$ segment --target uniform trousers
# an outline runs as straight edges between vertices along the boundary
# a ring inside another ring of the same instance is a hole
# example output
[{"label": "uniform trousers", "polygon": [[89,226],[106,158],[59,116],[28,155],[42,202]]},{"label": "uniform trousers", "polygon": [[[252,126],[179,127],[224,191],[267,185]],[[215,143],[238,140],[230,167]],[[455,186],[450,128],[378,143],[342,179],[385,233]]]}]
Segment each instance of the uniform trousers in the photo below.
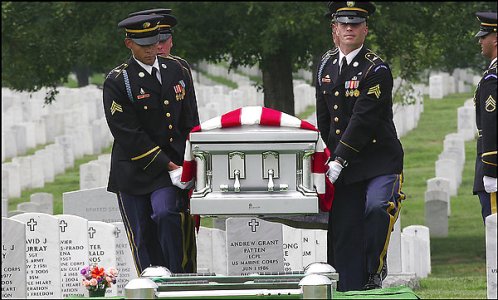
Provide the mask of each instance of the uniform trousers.
[{"label": "uniform trousers", "polygon": [[484,191],[483,192],[479,192],[477,193],[480,200],[481,206],[481,212],[483,220],[484,223],[486,218],[486,217],[492,214],[497,212],[497,206],[496,193],[494,193],[493,197],[491,194]]},{"label": "uniform trousers", "polygon": [[361,290],[368,280],[368,274],[380,273],[385,260],[390,235],[399,212],[400,202],[404,196],[401,192],[400,174],[377,176],[371,179],[350,184],[344,184],[339,181],[335,185],[335,193],[333,205],[329,215],[328,236],[329,240],[328,245],[333,248],[328,251],[328,263],[332,265],[339,274],[338,291]]},{"label": "uniform trousers", "polygon": [[138,273],[140,273],[146,268],[150,266],[164,266],[174,273],[183,273],[184,269],[182,265],[182,261],[184,256],[183,245],[183,238],[181,222],[180,210],[183,199],[182,190],[174,186],[159,189],[149,194],[143,195],[131,195],[121,192],[118,194],[119,206],[125,227],[127,232]]}]

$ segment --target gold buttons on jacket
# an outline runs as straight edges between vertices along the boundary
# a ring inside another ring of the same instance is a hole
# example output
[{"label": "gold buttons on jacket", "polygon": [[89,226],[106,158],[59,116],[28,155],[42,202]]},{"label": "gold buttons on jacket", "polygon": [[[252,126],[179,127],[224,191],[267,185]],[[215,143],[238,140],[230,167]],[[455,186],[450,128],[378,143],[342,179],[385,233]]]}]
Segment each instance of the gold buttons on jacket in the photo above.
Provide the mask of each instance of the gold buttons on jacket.
[{"label": "gold buttons on jacket", "polygon": [[338,128],[335,132],[337,135],[341,133],[341,132]]},{"label": "gold buttons on jacket", "polygon": [[147,110],[149,108],[146,106],[144,106],[144,110]]},{"label": "gold buttons on jacket", "polygon": [[339,92],[337,91],[333,94],[336,96],[340,95],[339,94]]},{"label": "gold buttons on jacket", "polygon": [[173,142],[173,138],[170,138],[169,141],[172,142]]},{"label": "gold buttons on jacket", "polygon": [[164,104],[167,105],[169,104],[169,101],[168,100],[164,100]]},{"label": "gold buttons on jacket", "polygon": [[169,125],[168,128],[171,129],[174,127],[171,125]]},{"label": "gold buttons on jacket", "polygon": [[376,143],[376,139],[374,139],[373,138],[372,143]]},{"label": "gold buttons on jacket", "polygon": [[338,109],[338,105],[334,105],[333,109],[334,107],[334,110],[336,110]]},{"label": "gold buttons on jacket", "polygon": [[170,112],[166,113],[166,117],[170,117],[172,115],[169,113]]},{"label": "gold buttons on jacket", "polygon": [[335,117],[334,120],[336,123],[340,120],[339,119],[338,117]]}]

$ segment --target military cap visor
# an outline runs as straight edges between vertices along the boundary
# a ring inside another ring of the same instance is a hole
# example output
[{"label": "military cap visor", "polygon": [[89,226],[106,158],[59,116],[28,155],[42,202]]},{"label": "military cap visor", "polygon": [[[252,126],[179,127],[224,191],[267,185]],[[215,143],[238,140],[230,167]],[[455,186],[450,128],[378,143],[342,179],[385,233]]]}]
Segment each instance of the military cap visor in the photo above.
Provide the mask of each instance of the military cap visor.
[{"label": "military cap visor", "polygon": [[159,41],[159,22],[163,17],[159,15],[134,15],[136,16],[129,17],[121,21],[118,25],[119,28],[124,28],[126,33],[126,37],[131,39],[139,45],[144,46],[155,44]]},{"label": "military cap visor", "polygon": [[475,37],[482,37],[494,32],[495,34],[497,31],[497,13],[495,12],[477,12],[476,14],[477,18],[480,22],[480,28],[479,32],[476,33]]},{"label": "military cap visor", "polygon": [[372,3],[368,2],[355,2],[353,1],[341,2],[332,1],[328,3],[329,12],[325,15],[331,18],[335,17],[336,21],[340,23],[361,23],[366,21],[369,15],[373,14],[375,11],[375,7]]}]

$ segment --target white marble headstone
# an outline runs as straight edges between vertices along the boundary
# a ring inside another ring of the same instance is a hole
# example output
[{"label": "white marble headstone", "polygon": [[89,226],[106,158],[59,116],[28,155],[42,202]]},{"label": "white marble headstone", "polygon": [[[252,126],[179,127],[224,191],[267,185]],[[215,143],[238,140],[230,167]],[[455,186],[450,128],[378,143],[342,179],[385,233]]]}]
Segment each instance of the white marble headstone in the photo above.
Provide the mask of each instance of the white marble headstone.
[{"label": "white marble headstone", "polygon": [[26,243],[26,232],[25,225],[23,222],[2,217],[2,295],[1,299],[26,298]]},{"label": "white marble headstone", "polygon": [[118,271],[118,275],[116,284],[117,288],[117,296],[124,296],[125,289],[124,288],[129,281],[133,279],[138,278],[139,275],[136,268],[125,228],[123,222],[116,222],[111,224],[116,226],[115,234],[116,242],[116,268]]},{"label": "white marble headstone", "polygon": [[62,297],[65,298],[71,296],[88,297],[88,292],[81,282],[83,277],[80,273],[81,269],[86,266],[89,262],[88,229],[88,222],[86,219],[72,215],[56,215],[59,219],[60,240],[61,282],[61,287]]},{"label": "white marble headstone", "polygon": [[227,247],[228,269],[228,275],[247,275],[260,272],[284,272],[282,239],[282,224],[269,222],[253,217],[242,217],[240,218],[227,218]]},{"label": "white marble headstone", "polygon": [[16,215],[10,218],[26,223],[26,254],[27,298],[61,298],[61,289],[60,284],[61,280],[60,267],[60,249],[59,220],[55,217],[47,214],[39,213],[26,213]]},{"label": "white marble headstone", "polygon": [[[115,233],[116,227],[115,225],[99,221],[88,221],[88,233],[89,255],[89,260],[91,265],[97,265],[104,268],[107,271],[110,267],[116,268],[117,264],[116,257],[116,244]],[[114,284],[106,290],[106,296],[117,296],[117,285]]]},{"label": "white marble headstone", "polygon": [[302,237],[301,235],[302,229],[294,228],[286,225],[282,225],[283,238],[284,268],[284,272],[299,271],[303,270],[302,241]]},{"label": "white marble headstone", "polygon": [[433,237],[448,237],[448,210],[449,196],[446,191],[441,191],[433,190],[425,192],[425,224],[430,230],[430,235]]},{"label": "white marble headstone", "polygon": [[115,222],[122,222],[122,218],[119,210],[118,201],[116,194],[107,191],[105,186],[100,188],[97,188],[85,190],[81,190],[63,193],[63,210],[64,214],[70,214],[79,216],[85,218],[90,221]]},{"label": "white marble headstone", "polygon": [[50,193],[41,192],[39,193],[34,193],[30,195],[30,202],[39,204],[40,208],[40,212],[49,214],[53,214],[53,195]]}]

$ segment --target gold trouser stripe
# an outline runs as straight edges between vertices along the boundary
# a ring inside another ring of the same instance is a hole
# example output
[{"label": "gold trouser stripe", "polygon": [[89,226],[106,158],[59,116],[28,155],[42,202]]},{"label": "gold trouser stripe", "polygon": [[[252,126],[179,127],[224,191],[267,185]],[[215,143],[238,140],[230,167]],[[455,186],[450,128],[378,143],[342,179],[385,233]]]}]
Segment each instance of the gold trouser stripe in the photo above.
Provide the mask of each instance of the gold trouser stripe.
[{"label": "gold trouser stripe", "polygon": [[144,170],[153,162],[161,151],[161,148],[155,155],[152,159],[143,169]]},{"label": "gold trouser stripe", "polygon": [[159,146],[157,146],[147,152],[141,155],[131,158],[132,161],[141,159],[142,158],[149,155],[155,151],[155,150],[159,149]]},{"label": "gold trouser stripe", "polygon": [[192,235],[191,241],[192,241],[190,254],[191,256],[191,258],[193,270],[194,273],[197,273],[197,259],[196,261],[197,253],[196,241],[195,230],[195,221],[194,216],[190,215],[190,220],[191,227],[189,231],[193,234]]},{"label": "gold trouser stripe", "polygon": [[482,22],[481,25],[486,26],[495,26],[496,28],[497,24],[495,23],[486,23]]},{"label": "gold trouser stripe", "polygon": [[186,237],[184,228],[185,222],[185,214],[184,212],[180,212],[180,223],[182,242],[182,269],[186,270],[185,269],[188,261],[186,243]]},{"label": "gold trouser stripe", "polygon": [[121,193],[118,193],[118,198],[120,209],[120,211],[126,231],[128,239],[134,260],[136,271],[138,276],[141,274],[142,270],[139,259],[138,254],[138,248],[135,243],[134,241],[134,237],[133,232],[131,229],[125,210],[122,200]]},{"label": "gold trouser stripe", "polygon": [[[395,208],[395,204],[393,202],[389,202],[389,207],[387,207],[387,212],[389,216],[389,224],[385,242],[383,249],[379,257],[379,266],[377,272],[378,273],[380,273],[382,269],[384,262],[384,258],[387,252],[390,239],[390,236],[395,223],[398,217],[400,209],[399,202],[398,205],[398,209],[395,214],[394,217],[391,213],[394,209]],[[392,188],[391,197],[393,197],[396,184],[400,179],[400,175],[397,175],[397,179],[395,180]],[[399,190],[402,187],[400,186]]]},{"label": "gold trouser stripe", "polygon": [[496,192],[492,192],[491,194],[490,192],[490,202],[491,210],[491,214],[493,214],[497,213],[497,205]]},{"label": "gold trouser stripe", "polygon": [[358,152],[360,151],[351,146],[341,140],[340,139],[340,143],[341,143],[346,146],[357,152]]}]

